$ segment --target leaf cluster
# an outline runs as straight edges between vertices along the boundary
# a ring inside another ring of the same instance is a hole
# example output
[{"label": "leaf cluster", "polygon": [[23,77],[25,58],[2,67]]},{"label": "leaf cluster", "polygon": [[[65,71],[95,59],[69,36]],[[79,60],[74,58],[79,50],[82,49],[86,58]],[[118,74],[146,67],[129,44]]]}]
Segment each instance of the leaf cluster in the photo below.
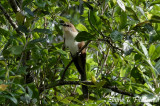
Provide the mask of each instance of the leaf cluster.
[{"label": "leaf cluster", "polygon": [[[160,94],[160,75],[160,20],[160,2],[157,0],[12,0],[1,0],[0,3],[0,66],[0,104],[3,105],[89,105],[93,104],[100,105],[130,104],[141,105],[148,103],[153,104],[160,104],[159,98]],[[79,74],[74,64],[70,64],[71,58],[69,51],[62,49],[63,45],[63,33],[60,24],[60,20],[73,23],[79,32],[75,39],[77,41],[91,41],[87,47],[87,60],[86,64],[87,78],[93,84],[80,82],[78,84],[73,81],[79,81]],[[90,96],[88,101],[83,100],[82,96],[81,85],[86,84],[89,89]],[[64,80],[72,82],[70,83],[58,83],[67,67]]]}]

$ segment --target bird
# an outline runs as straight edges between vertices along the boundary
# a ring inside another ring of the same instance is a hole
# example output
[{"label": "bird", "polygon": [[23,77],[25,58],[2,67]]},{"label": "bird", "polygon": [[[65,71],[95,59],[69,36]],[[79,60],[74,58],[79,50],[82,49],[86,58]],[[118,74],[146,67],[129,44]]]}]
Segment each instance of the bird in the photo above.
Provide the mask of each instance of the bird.
[{"label": "bird", "polygon": [[[77,52],[85,45],[85,42],[84,41],[78,42],[75,40],[76,35],[77,37],[78,32],[72,23],[68,22],[61,22],[60,25],[61,23],[64,37],[64,43],[65,47],[69,48],[69,49],[71,53],[71,55],[73,59],[74,64],[76,67],[81,76],[81,81],[86,81],[87,79],[85,67],[86,61],[86,48],[84,48],[77,56]],[[84,97],[86,99],[88,99],[88,87],[86,85],[82,85],[83,98]]]}]

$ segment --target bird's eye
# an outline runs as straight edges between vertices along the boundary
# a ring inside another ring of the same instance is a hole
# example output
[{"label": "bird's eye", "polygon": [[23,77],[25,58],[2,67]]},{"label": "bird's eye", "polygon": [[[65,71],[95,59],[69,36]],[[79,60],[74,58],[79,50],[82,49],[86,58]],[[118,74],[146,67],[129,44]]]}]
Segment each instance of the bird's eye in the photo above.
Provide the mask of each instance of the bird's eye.
[{"label": "bird's eye", "polygon": [[60,24],[66,27],[71,27],[71,25],[67,24],[63,23],[65,24]]},{"label": "bird's eye", "polygon": [[71,27],[71,26],[66,24],[66,27]]}]

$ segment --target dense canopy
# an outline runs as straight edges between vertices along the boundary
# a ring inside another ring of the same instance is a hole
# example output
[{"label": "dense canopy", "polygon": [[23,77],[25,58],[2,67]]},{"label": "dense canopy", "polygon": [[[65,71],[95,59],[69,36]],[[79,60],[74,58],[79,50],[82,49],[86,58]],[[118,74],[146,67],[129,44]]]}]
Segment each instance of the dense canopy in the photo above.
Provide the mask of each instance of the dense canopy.
[{"label": "dense canopy", "polygon": [[[109,105],[132,104],[139,105],[160,104],[159,98],[160,94],[160,13],[160,0],[0,0],[0,81],[0,105],[24,105],[28,106],[51,105]],[[63,50],[63,33],[60,25],[60,21],[71,22],[79,32],[75,39],[77,41],[86,41],[87,55],[86,67],[87,75],[87,81],[80,81],[80,75],[74,65],[68,49]],[[88,100],[83,99],[81,87],[84,84],[88,86],[90,95]]]}]

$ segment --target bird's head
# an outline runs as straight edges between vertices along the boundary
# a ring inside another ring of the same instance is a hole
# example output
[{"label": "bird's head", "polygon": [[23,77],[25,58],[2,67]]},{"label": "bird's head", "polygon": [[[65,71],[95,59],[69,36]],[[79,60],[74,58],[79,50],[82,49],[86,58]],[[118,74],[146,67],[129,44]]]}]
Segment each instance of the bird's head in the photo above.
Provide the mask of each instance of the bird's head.
[{"label": "bird's head", "polygon": [[65,33],[70,33],[77,32],[77,31],[73,24],[72,24],[68,22],[62,22],[64,23],[60,23],[63,27],[64,34]]}]

